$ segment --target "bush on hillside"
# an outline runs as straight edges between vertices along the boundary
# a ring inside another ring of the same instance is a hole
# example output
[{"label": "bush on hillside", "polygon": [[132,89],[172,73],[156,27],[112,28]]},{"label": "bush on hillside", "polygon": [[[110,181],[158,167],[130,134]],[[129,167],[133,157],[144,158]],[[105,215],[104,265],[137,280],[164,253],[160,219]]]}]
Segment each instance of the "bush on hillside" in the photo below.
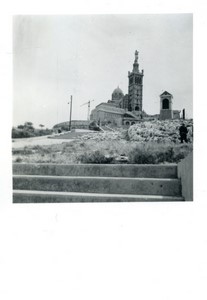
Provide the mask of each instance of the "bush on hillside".
[{"label": "bush on hillside", "polygon": [[101,151],[97,150],[98,151],[91,152],[87,152],[77,157],[77,161],[81,163],[86,163],[103,164],[108,164],[113,162],[114,160],[114,158],[112,157],[106,157]]},{"label": "bush on hillside", "polygon": [[[172,163],[176,163],[187,156],[192,150],[192,145],[176,145],[172,146],[172,144],[167,145],[162,143],[162,145],[153,143],[138,143],[133,146],[125,149],[125,156],[128,157],[128,161],[125,163],[136,164],[149,164]],[[121,155],[121,149],[117,152],[114,148],[113,154],[110,150],[110,155],[106,155],[106,149],[101,149],[91,152],[87,151],[87,152],[76,157],[77,162],[81,163],[85,163],[104,164],[116,163],[116,158]]]},{"label": "bush on hillside", "polygon": [[32,137],[48,135],[52,134],[52,130],[48,129],[39,129],[31,130],[31,128],[27,129],[29,128],[23,127],[23,129],[21,125],[20,125],[16,128],[12,127],[12,138],[28,138]]},{"label": "bush on hillside", "polygon": [[182,159],[186,157],[192,150],[192,149],[193,148],[186,145],[179,146],[181,145],[174,145],[176,146],[168,145],[142,144],[138,144],[130,150],[128,155],[129,159],[129,163],[136,164],[149,164],[170,163],[177,163]]},{"label": "bush on hillside", "polygon": [[12,138],[26,138],[33,137],[35,136],[34,132],[25,130],[26,129],[20,129],[12,128]]},{"label": "bush on hillside", "polygon": [[43,136],[52,134],[53,131],[50,129],[49,129],[45,128],[47,129],[35,130],[35,136]]},{"label": "bush on hillside", "polygon": [[92,121],[89,125],[89,130],[100,131],[101,129],[100,128],[95,121]]}]

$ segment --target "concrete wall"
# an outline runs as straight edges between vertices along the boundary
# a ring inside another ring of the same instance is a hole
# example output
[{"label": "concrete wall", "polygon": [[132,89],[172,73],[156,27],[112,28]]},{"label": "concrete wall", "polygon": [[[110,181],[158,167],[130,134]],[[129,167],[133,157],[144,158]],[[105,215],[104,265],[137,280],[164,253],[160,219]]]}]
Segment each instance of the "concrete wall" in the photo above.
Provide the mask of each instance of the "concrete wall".
[{"label": "concrete wall", "polygon": [[181,180],[182,190],[182,195],[185,199],[187,201],[193,201],[193,152],[192,152],[184,159],[179,163],[178,164],[178,178],[182,179]]},{"label": "concrete wall", "polygon": [[[88,129],[89,125],[90,122],[86,120],[72,120],[71,123],[71,128],[74,129],[78,128],[83,129],[81,128]],[[60,126],[63,126],[67,128],[69,125],[69,121],[65,121],[67,122],[63,122],[55,125],[53,127],[54,130],[60,128],[62,127]]]},{"label": "concrete wall", "polygon": [[172,110],[168,109],[161,109],[160,111],[160,115],[159,119],[161,120],[172,119],[173,117]]},{"label": "concrete wall", "polygon": [[178,110],[173,110],[173,119],[180,119],[180,111]]},{"label": "concrete wall", "polygon": [[[91,117],[91,118],[97,122],[100,121],[103,126],[103,122],[107,122],[106,123],[110,121],[111,123],[115,123],[116,125],[120,126],[122,125],[123,113],[124,112],[119,112],[119,113],[115,111],[104,111],[104,107],[103,110],[98,109],[94,109],[92,114]],[[114,107],[112,106],[111,106],[112,108]]]}]

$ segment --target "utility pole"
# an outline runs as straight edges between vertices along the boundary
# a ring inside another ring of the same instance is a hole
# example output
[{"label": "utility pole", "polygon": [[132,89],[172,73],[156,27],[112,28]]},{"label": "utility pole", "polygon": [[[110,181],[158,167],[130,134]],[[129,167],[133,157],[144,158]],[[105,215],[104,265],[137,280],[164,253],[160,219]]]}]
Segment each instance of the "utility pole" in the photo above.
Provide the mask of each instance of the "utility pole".
[{"label": "utility pole", "polygon": [[185,120],[185,109],[183,109],[183,120]]},{"label": "utility pole", "polygon": [[70,108],[69,119],[69,131],[71,131],[71,126],[72,112],[72,96],[71,94],[71,98],[70,102],[67,103],[70,104]]},{"label": "utility pole", "polygon": [[[69,119],[68,127],[68,131],[70,131],[70,105],[69,107],[69,117],[68,121]],[[68,106],[70,103],[71,102],[68,102]]]}]

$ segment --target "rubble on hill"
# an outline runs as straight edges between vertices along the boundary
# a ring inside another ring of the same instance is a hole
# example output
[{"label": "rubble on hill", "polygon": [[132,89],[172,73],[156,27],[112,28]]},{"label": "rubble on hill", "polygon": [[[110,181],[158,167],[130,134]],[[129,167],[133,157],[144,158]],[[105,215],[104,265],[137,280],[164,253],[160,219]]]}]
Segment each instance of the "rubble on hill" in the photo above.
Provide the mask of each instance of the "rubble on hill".
[{"label": "rubble on hill", "polygon": [[153,142],[167,142],[180,143],[179,137],[179,128],[183,122],[187,126],[188,130],[188,141],[192,143],[193,139],[193,120],[167,120],[163,121],[155,120],[153,121],[148,121],[137,124],[134,125],[129,128],[128,133],[129,138],[131,141],[148,142],[148,141]]},{"label": "rubble on hill", "polygon": [[[161,142],[168,143],[166,142],[180,143],[179,136],[179,128],[183,122],[183,120],[166,120],[164,121],[154,120],[152,121],[145,121],[132,125],[128,130],[128,138],[130,141],[147,142]],[[105,141],[115,140],[126,139],[126,130],[119,130],[111,132],[111,131],[89,133],[79,138],[82,140],[86,140]],[[193,120],[185,120],[184,122],[188,129],[188,135],[187,137],[189,142],[192,143],[193,139]]]},{"label": "rubble on hill", "polygon": [[90,140],[88,139],[98,141],[112,140],[116,140],[123,139],[122,134],[120,131],[116,131],[112,132],[108,131],[104,131],[106,132],[96,132],[87,134],[82,136],[81,139],[82,140]]}]

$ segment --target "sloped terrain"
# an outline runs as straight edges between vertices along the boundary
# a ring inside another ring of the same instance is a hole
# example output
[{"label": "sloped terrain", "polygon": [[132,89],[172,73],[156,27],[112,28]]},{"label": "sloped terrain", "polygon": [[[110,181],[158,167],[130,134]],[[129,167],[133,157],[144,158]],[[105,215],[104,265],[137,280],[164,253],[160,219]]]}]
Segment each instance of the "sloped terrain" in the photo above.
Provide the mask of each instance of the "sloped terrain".
[{"label": "sloped terrain", "polygon": [[[128,133],[129,139],[133,141],[148,142],[157,142],[178,143],[180,142],[179,137],[179,128],[183,122],[183,120],[167,120],[163,121],[156,120],[152,121],[148,121],[137,124],[134,125],[129,128]],[[191,144],[192,143],[193,139],[193,121],[191,120],[187,120],[184,122],[188,129],[188,140]]]}]

